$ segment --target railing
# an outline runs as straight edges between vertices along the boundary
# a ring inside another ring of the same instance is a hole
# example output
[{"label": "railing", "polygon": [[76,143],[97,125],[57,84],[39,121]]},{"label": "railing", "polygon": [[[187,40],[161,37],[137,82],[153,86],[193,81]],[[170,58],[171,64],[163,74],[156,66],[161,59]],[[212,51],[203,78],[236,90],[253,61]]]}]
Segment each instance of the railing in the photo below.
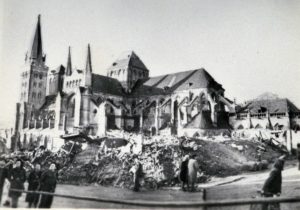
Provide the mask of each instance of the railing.
[{"label": "railing", "polygon": [[292,197],[263,197],[259,198],[237,199],[215,200],[193,202],[168,202],[170,201],[164,202],[150,201],[130,200],[110,199],[104,198],[100,198],[81,196],[68,195],[62,194],[45,192],[37,191],[30,191],[14,189],[11,189],[11,191],[26,193],[31,193],[35,194],[48,195],[70,199],[82,200],[89,201],[115,204],[140,207],[150,207],[155,208],[153,207],[168,208],[184,208],[207,207],[213,207],[236,206],[244,205],[261,204],[284,203],[293,203],[300,202],[300,196]]}]

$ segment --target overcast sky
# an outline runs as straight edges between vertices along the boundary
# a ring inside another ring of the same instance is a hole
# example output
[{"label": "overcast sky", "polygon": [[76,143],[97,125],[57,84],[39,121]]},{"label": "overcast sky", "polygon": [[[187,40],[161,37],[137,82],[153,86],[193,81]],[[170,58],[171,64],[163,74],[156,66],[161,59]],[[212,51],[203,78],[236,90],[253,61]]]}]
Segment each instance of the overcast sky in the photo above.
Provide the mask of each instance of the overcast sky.
[{"label": "overcast sky", "polygon": [[42,31],[44,51],[47,55],[47,65],[52,69],[61,64],[66,65],[68,45],[72,47],[72,58],[73,66],[83,68],[85,63],[87,43],[91,43],[93,69],[94,73],[105,74],[107,68],[121,52],[133,49],[144,62],[150,71],[151,76],[189,70],[203,67],[224,87],[226,96],[231,99],[236,98],[238,102],[254,98],[264,92],[268,91],[290,99],[299,107],[300,103],[299,83],[300,79],[300,0],[253,0],[249,1],[219,0],[187,0],[181,1],[147,0],[81,0],[0,0],[0,95],[1,99],[0,108],[0,127],[13,125],[14,121],[15,107],[19,94],[20,73],[27,68],[24,64],[25,53],[29,50],[32,41],[38,14],[41,14]]}]

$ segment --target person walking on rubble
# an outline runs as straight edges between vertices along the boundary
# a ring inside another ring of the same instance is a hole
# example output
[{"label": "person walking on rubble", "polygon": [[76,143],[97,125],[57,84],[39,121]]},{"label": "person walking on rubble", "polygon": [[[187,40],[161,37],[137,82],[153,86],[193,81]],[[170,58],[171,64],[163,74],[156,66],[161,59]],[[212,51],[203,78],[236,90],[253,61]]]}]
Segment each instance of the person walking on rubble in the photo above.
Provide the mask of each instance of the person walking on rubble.
[{"label": "person walking on rubble", "polygon": [[[28,177],[28,191],[37,191],[40,185],[41,171],[41,166],[38,164],[36,164],[35,167],[30,173]],[[35,208],[36,208],[39,200],[40,195],[38,194],[32,193],[28,193],[26,196],[26,200],[24,201],[28,202],[28,208],[31,208],[32,206]]]},{"label": "person walking on rubble", "polygon": [[135,157],[134,160],[134,165],[130,170],[130,171],[133,175],[133,181],[134,185],[133,190],[134,191],[138,192],[140,187],[140,179],[142,175],[142,166],[139,160],[138,161],[138,157]]},{"label": "person walking on rubble", "polygon": [[[275,197],[280,196],[281,192],[282,180],[282,171],[284,167],[284,156],[283,156],[276,160],[270,173],[269,176],[265,182],[262,189],[262,195],[265,197]],[[270,205],[272,205],[273,209],[280,209],[280,205],[279,203],[269,204],[267,203],[262,205],[262,209],[264,210],[268,210]]]},{"label": "person walking on rubble", "polygon": [[[49,167],[50,168],[43,173],[42,173],[40,181],[40,191],[54,193],[55,191],[56,186],[57,182],[56,171],[56,166],[53,162]],[[39,208],[51,208],[53,197],[52,195],[44,195],[44,193],[41,197],[41,202],[40,200]]]},{"label": "person walking on rubble", "polygon": [[21,160],[17,160],[8,176],[8,180],[10,181],[9,198],[10,197],[12,201],[11,206],[13,208],[17,208],[18,206],[18,200],[19,198],[22,194],[22,192],[20,192],[12,191],[12,189],[20,190],[24,190],[24,183],[26,180],[26,173],[23,167],[23,162],[22,164]]},{"label": "person walking on rubble", "polygon": [[183,191],[187,191],[186,190],[185,186],[188,186],[188,169],[189,155],[185,155],[182,160],[180,167],[179,178],[181,182],[181,187]]},{"label": "person walking on rubble", "polygon": [[199,167],[198,163],[196,159],[196,155],[194,153],[190,158],[188,162],[188,190],[192,192],[196,191],[195,190],[195,185],[197,177],[197,174]]}]

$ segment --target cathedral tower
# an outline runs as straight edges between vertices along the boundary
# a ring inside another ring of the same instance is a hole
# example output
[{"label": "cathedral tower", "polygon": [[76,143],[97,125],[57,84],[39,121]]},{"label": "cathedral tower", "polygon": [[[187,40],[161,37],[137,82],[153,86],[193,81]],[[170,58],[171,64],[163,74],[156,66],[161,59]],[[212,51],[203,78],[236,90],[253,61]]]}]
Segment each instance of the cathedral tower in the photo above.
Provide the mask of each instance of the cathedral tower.
[{"label": "cathedral tower", "polygon": [[27,53],[25,58],[26,68],[21,74],[21,86],[20,101],[19,110],[16,112],[19,113],[19,117],[18,130],[28,126],[27,123],[34,118],[34,112],[40,108],[43,104],[45,102],[46,92],[47,76],[48,68],[45,64],[46,57],[43,52],[40,15],[38,15],[38,19],[33,40],[29,55]]}]

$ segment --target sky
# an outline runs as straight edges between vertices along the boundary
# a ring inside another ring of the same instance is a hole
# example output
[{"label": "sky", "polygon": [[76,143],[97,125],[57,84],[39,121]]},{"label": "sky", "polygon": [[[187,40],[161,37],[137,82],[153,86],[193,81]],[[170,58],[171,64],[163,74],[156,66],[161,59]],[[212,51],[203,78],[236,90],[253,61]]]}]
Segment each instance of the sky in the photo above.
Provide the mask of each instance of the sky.
[{"label": "sky", "polygon": [[123,51],[134,50],[150,71],[150,76],[179,72],[203,67],[214,77],[216,81],[222,84],[227,97],[241,102],[252,99],[265,92],[271,92],[290,100],[300,107],[300,93],[299,89],[300,73],[300,0],[254,0],[248,1],[238,0],[150,0],[63,0],[0,0],[0,111],[0,127],[13,127],[15,116],[15,105],[19,98],[20,80],[20,73],[27,68],[24,61],[26,52],[31,46],[38,15],[41,13],[42,33],[44,52],[47,56],[46,64],[52,69],[67,62],[67,49],[71,46],[73,67],[84,68],[86,58],[87,44],[91,44],[93,72],[106,75],[106,70]]}]

